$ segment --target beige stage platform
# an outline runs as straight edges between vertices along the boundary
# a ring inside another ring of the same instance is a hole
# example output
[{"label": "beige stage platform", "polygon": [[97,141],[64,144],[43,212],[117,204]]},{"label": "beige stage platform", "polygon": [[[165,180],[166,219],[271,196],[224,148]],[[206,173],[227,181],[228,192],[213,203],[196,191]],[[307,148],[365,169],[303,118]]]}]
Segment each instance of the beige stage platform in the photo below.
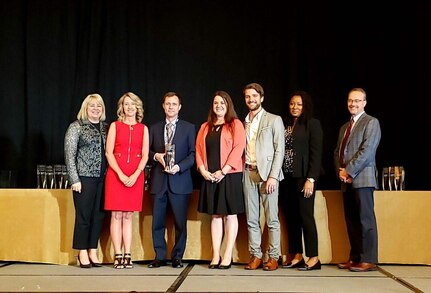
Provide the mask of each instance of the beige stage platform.
[{"label": "beige stage platform", "polygon": [[[28,189],[0,189],[0,252],[0,260],[60,264],[76,264],[76,252],[71,247],[74,222],[74,210],[71,190]],[[375,191],[375,205],[379,234],[379,264],[422,264],[431,265],[431,251],[428,246],[431,241],[431,231],[429,227],[431,221],[431,191]],[[328,264],[347,260],[349,247],[343,213],[341,193],[337,191],[318,191],[316,195],[315,217],[318,225],[319,245],[319,256],[322,262]],[[198,191],[194,191],[189,209],[188,224],[189,235],[184,260],[211,260],[210,216],[197,212]],[[151,197],[145,194],[143,211],[134,215],[134,236],[132,252],[134,260],[150,260],[154,258],[151,236]],[[241,214],[239,233],[233,262],[246,263],[249,258],[245,217]],[[109,236],[109,214],[107,214],[104,230],[100,243],[100,256],[106,264],[112,261],[113,251]],[[167,237],[170,248],[173,243],[173,227],[172,218],[168,217],[168,228]],[[282,253],[287,254],[286,230],[282,224]],[[284,218],[281,214],[282,223]]]},{"label": "beige stage platform", "polygon": [[190,261],[185,263],[184,268],[178,269],[168,266],[155,269],[148,268],[146,264],[136,263],[134,268],[121,270],[113,269],[111,264],[107,264],[100,268],[81,269],[77,266],[71,265],[67,266],[62,265],[24,263],[0,263],[0,292],[63,292],[67,293],[76,292],[102,292],[129,293],[133,292],[160,293],[200,293],[204,292],[225,293],[254,293],[258,292],[273,293],[277,292],[290,293],[306,292],[313,293],[407,293],[431,293],[431,266],[413,265],[379,265],[377,271],[358,273],[338,269],[336,265],[328,264],[322,265],[322,269],[304,272],[293,269],[280,269],[273,271],[253,270],[245,270],[243,265],[235,264],[228,270],[207,269],[208,264],[196,263]]}]

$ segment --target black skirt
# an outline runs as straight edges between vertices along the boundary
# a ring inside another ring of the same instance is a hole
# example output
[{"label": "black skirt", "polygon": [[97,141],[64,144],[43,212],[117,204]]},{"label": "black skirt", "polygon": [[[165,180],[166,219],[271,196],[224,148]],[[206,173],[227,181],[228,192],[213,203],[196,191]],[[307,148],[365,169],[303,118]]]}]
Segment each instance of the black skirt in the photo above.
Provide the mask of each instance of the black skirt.
[{"label": "black skirt", "polygon": [[244,213],[245,211],[244,198],[242,180],[243,172],[238,173],[232,173],[228,174],[218,183],[213,183],[210,181],[202,180],[198,205],[198,211],[202,213],[212,214],[230,215]]}]

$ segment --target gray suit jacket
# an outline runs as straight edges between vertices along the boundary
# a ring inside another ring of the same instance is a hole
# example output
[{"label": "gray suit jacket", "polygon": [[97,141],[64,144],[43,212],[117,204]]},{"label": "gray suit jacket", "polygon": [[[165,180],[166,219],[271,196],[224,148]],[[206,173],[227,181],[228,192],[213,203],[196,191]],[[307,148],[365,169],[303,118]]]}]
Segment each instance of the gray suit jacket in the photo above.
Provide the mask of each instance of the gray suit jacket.
[{"label": "gray suit jacket", "polygon": [[282,170],[282,166],[284,158],[285,141],[284,140],[284,127],[282,119],[280,116],[269,113],[262,109],[263,113],[258,128],[256,140],[256,158],[258,171],[260,176],[264,181],[268,181],[268,177],[272,177],[280,181],[284,178]]},{"label": "gray suit jacket", "polygon": [[[363,113],[356,123],[347,141],[345,152],[346,171],[353,179],[352,188],[371,187],[378,188],[378,170],[376,166],[376,153],[381,137],[381,131],[378,119],[365,113]],[[348,126],[349,121],[340,128],[337,146],[334,152],[334,161],[336,169],[336,173],[338,176],[339,162],[339,154],[345,131]],[[345,188],[344,183],[342,183],[342,191]]]}]

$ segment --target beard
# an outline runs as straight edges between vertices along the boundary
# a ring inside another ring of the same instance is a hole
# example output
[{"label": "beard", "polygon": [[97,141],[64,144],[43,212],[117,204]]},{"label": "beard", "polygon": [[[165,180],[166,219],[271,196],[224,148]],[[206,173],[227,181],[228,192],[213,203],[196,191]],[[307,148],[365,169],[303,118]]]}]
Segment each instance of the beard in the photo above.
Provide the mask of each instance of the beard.
[{"label": "beard", "polygon": [[248,107],[250,111],[254,111],[259,109],[261,106],[261,104],[259,103],[255,103],[257,104],[252,105],[254,104],[247,104]]}]

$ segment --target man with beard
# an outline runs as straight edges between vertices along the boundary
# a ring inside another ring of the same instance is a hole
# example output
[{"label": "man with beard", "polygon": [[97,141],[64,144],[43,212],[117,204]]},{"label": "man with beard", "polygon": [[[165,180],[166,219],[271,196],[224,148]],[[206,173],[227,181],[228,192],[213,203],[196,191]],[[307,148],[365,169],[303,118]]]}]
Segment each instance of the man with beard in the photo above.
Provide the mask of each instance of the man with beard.
[{"label": "man with beard", "polygon": [[[277,262],[280,252],[280,224],[278,214],[278,205],[279,183],[283,178],[282,166],[284,158],[285,141],[284,140],[284,127],[282,119],[280,116],[269,113],[262,108],[262,103],[264,99],[264,91],[262,86],[256,83],[250,83],[244,87],[243,91],[249,112],[245,119],[246,138],[245,167],[243,182],[248,232],[248,245],[251,258],[249,263],[245,267],[246,270],[254,270],[263,266],[263,270],[270,271],[276,270],[279,267]],[[266,224],[268,228],[269,252],[268,250],[269,258],[267,262],[263,264],[263,255],[261,245],[262,232],[260,224],[260,206],[262,203]]]}]

